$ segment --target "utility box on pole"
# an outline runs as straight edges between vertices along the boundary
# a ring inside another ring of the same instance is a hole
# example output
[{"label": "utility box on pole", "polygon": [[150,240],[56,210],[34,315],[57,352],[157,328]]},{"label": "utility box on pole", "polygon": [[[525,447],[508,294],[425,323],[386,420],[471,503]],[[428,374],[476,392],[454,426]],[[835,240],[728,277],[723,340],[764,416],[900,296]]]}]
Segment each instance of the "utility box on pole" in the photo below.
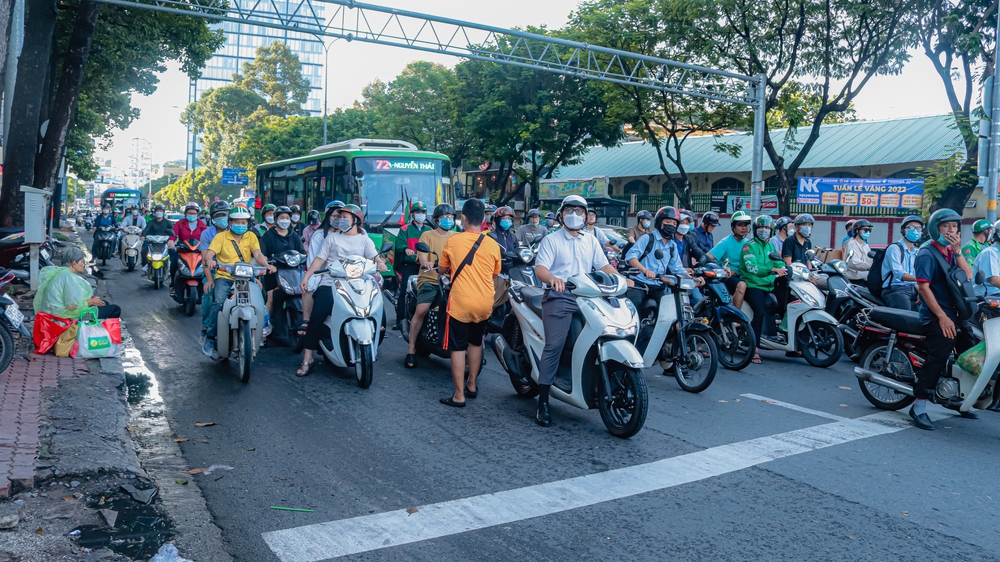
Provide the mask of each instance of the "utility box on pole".
[{"label": "utility box on pole", "polygon": [[24,193],[25,200],[24,233],[25,243],[29,244],[30,268],[30,285],[32,290],[37,290],[39,269],[38,265],[39,245],[44,244],[46,240],[46,214],[47,208],[46,199],[52,194],[47,190],[39,189],[28,186],[21,186],[20,190]]}]

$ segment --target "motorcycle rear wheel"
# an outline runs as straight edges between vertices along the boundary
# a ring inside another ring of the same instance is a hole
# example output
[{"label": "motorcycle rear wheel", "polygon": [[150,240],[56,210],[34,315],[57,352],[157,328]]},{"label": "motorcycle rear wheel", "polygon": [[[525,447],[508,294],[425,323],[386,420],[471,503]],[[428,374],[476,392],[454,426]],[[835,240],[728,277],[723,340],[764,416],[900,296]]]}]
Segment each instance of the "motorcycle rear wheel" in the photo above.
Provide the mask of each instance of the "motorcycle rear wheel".
[{"label": "motorcycle rear wheel", "polygon": [[648,397],[647,388],[642,372],[638,369],[628,367],[616,362],[610,362],[606,365],[612,396],[605,396],[603,386],[598,388],[598,408],[603,421],[610,434],[620,438],[630,438],[640,431],[644,424],[648,410]]},{"label": "motorcycle rear wheel", "polygon": [[[887,358],[888,345],[876,344],[866,350],[860,363],[862,368],[878,373],[901,382],[912,382],[914,378],[913,368],[908,357],[897,348],[893,349],[892,356]],[[858,378],[859,386],[863,394],[870,403],[880,409],[894,411],[902,409],[910,405],[916,398],[899,393],[894,390]],[[910,380],[904,380],[898,375],[904,375]]]},{"label": "motorcycle rear wheel", "polygon": [[185,300],[185,314],[188,316],[193,316],[196,308],[196,304],[197,298],[195,289],[191,287],[187,287],[187,296]]},{"label": "motorcycle rear wheel", "polygon": [[0,321],[0,372],[4,372],[12,362],[14,357],[15,349],[15,345],[13,337],[8,325]]},{"label": "motorcycle rear wheel", "polygon": [[713,331],[719,353],[719,362],[723,368],[737,371],[743,369],[749,365],[754,353],[754,334],[752,328],[748,322],[740,318],[724,318],[717,323],[717,330]]},{"label": "motorcycle rear wheel", "polygon": [[[674,359],[675,377],[680,387],[687,392],[700,393],[711,385],[716,375],[719,363],[719,352],[715,344],[715,340],[704,332],[687,332],[685,341],[688,356]],[[699,375],[704,372],[704,376]]]},{"label": "motorcycle rear wheel", "polygon": [[359,388],[368,389],[373,381],[373,344],[360,344],[354,343],[356,351],[355,372]]},{"label": "motorcycle rear wheel", "polygon": [[241,382],[246,383],[250,380],[251,368],[253,353],[253,342],[249,323],[241,321],[238,330],[238,347],[239,359],[238,363],[240,378]]},{"label": "motorcycle rear wheel", "polygon": [[[835,364],[840,358],[844,348],[843,336],[838,326],[820,321],[811,321],[806,323],[805,328],[797,333],[798,343],[798,348],[807,362],[811,365],[816,367],[825,368]],[[810,336],[810,327],[815,337],[815,342]]]}]

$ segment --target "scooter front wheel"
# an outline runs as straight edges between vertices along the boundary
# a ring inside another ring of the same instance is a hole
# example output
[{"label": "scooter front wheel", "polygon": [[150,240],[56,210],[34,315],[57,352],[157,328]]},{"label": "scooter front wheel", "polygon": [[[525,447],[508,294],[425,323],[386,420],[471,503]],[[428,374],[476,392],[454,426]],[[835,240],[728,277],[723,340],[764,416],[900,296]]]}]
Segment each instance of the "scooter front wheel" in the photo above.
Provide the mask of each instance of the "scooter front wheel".
[{"label": "scooter front wheel", "polygon": [[187,296],[185,300],[185,314],[188,316],[193,316],[196,307],[197,295],[196,296],[197,291],[191,287],[187,287]]},{"label": "scooter front wheel", "polygon": [[365,389],[369,388],[373,381],[373,344],[355,344],[356,354],[355,369],[357,381],[359,387]]},{"label": "scooter front wheel", "polygon": [[[908,356],[897,348],[893,349],[891,356],[887,354],[888,345],[879,344],[871,347],[866,351],[860,363],[862,368],[911,385],[915,379],[912,365]],[[859,386],[866,399],[873,405],[880,409],[894,411],[900,410],[911,404],[916,398],[898,392],[892,389],[859,379]]]},{"label": "scooter front wheel", "polygon": [[748,322],[740,318],[722,318],[714,332],[717,347],[719,351],[719,363],[725,368],[731,370],[742,370],[750,364],[754,353],[754,342],[755,338],[753,330]]},{"label": "scooter front wheel", "polygon": [[609,397],[602,388],[598,388],[598,408],[603,422],[610,433],[618,438],[630,438],[641,430],[644,424],[648,410],[648,398],[647,387],[641,371],[615,362],[608,362],[605,367],[611,392]]},{"label": "scooter front wheel", "polygon": [[239,362],[238,362],[240,378],[241,382],[245,383],[249,382],[253,355],[253,342],[251,333],[250,324],[246,322],[240,322],[240,326],[238,329],[238,344]]},{"label": "scooter front wheel", "polygon": [[811,321],[806,323],[798,333],[798,347],[806,361],[815,367],[826,368],[836,363],[840,358],[844,347],[843,336],[838,326],[820,321]]},{"label": "scooter front wheel", "polygon": [[130,255],[127,259],[127,263],[126,267],[128,272],[133,272],[136,264],[136,260],[135,257],[131,256]]},{"label": "scooter front wheel", "polygon": [[716,375],[719,363],[719,352],[713,337],[709,337],[706,331],[688,332],[685,340],[687,356],[677,358],[674,362],[675,377],[680,387],[687,392],[700,393],[711,385]]}]

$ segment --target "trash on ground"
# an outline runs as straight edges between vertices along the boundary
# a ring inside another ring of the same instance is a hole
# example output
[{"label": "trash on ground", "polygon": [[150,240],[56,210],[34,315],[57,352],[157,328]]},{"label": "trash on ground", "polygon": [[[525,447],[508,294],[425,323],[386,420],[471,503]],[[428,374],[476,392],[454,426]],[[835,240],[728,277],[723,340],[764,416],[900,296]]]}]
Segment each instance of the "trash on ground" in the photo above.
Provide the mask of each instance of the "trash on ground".
[{"label": "trash on ground", "polygon": [[78,529],[76,530],[74,530],[69,533],[70,536],[77,536],[80,534],[80,530]]},{"label": "trash on ground", "polygon": [[18,524],[19,520],[19,515],[15,513],[0,516],[0,529],[12,529]]},{"label": "trash on ground", "polygon": [[135,500],[148,505],[156,494],[157,490],[155,487],[144,490],[140,490],[129,484],[123,484],[119,487],[130,494]]},{"label": "trash on ground", "polygon": [[275,510],[285,511],[302,512],[312,512],[315,511],[311,509],[297,508],[285,507],[279,506],[270,506],[270,509]]},{"label": "trash on ground", "polygon": [[215,422],[197,422],[196,424],[195,422],[195,427],[205,427],[217,425],[216,424]]},{"label": "trash on ground", "polygon": [[411,515],[415,513],[419,512],[419,509],[416,507],[411,506],[411,507],[406,508],[406,512]]},{"label": "trash on ground", "polygon": [[195,469],[191,469],[186,472],[190,475],[195,475],[203,473],[207,471],[209,469],[205,468],[197,468]]},{"label": "trash on ground", "polygon": [[109,527],[114,527],[118,516],[118,512],[114,510],[110,509],[100,509],[98,511],[102,517]]},{"label": "trash on ground", "polygon": [[190,438],[176,438],[172,440],[176,443],[180,443],[184,442],[189,441]]},{"label": "trash on ground", "polygon": [[149,562],[193,562],[187,559],[181,558],[177,549],[173,544],[165,544],[157,551],[156,555],[151,558]]},{"label": "trash on ground", "polygon": [[187,480],[177,479],[176,478],[175,483],[180,485],[184,485],[188,484],[188,482]]}]

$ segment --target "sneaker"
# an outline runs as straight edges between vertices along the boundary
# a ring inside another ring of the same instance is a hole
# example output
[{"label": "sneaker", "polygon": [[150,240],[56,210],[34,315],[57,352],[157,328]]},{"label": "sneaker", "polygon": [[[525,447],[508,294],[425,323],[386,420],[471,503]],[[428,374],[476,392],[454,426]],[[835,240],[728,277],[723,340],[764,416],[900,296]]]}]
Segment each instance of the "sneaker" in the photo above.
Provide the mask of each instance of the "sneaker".
[{"label": "sneaker", "polygon": [[147,274],[148,269],[148,265],[144,265],[141,267],[141,271],[143,275]]},{"label": "sneaker", "polygon": [[272,330],[271,322],[269,313],[265,313],[265,316],[263,330],[263,337],[267,337],[271,334]]},{"label": "sneaker", "polygon": [[206,338],[203,347],[203,353],[209,357],[213,357],[216,353],[216,343],[215,339],[211,338]]},{"label": "sneaker", "polygon": [[202,330],[199,337],[199,344],[203,346],[206,340],[206,330],[202,329]]}]

